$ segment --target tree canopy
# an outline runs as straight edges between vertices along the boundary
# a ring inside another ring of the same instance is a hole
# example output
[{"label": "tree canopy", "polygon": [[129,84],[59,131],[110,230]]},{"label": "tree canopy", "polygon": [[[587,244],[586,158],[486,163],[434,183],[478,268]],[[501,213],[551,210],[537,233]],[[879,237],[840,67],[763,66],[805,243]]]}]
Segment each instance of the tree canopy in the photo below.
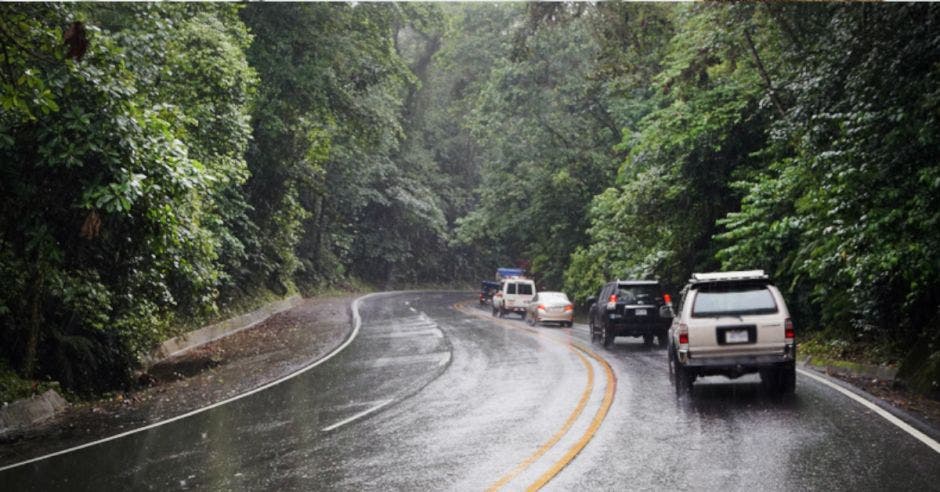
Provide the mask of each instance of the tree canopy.
[{"label": "tree canopy", "polygon": [[0,371],[59,381],[75,392],[95,392],[130,384],[137,359],[163,339],[200,322],[268,297],[358,284],[378,288],[487,279],[495,267],[524,263],[543,286],[564,290],[582,302],[610,277],[656,277],[675,292],[694,271],[763,267],[781,285],[802,330],[877,350],[883,359],[902,360],[908,379],[925,389],[937,381],[940,322],[940,167],[937,163],[940,109],[940,33],[935,5],[534,3],[530,4],[402,4],[0,4],[0,279]]}]

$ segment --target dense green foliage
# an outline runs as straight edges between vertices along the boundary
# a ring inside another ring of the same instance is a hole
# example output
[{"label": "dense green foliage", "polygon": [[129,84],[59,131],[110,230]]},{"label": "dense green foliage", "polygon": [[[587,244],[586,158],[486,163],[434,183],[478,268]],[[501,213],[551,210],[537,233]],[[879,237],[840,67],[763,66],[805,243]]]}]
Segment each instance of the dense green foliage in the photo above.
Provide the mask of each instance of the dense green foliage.
[{"label": "dense green foliage", "polygon": [[766,4],[320,4],[234,5],[0,4],[0,280],[0,358],[21,376],[56,379],[72,390],[93,391],[128,384],[137,358],[186,323],[198,322],[254,298],[365,281],[379,287],[488,277],[495,266],[525,263],[543,286],[565,289],[581,301],[611,277],[657,277],[675,291],[693,271],[764,267],[784,290],[801,329],[825,334],[833,343],[872,346],[886,359],[906,359],[908,380],[930,390],[940,371],[940,223],[940,104],[940,11],[932,5]]},{"label": "dense green foliage", "polygon": [[417,159],[421,146],[406,140],[406,130],[422,126],[415,117],[421,62],[426,66],[437,46],[398,46],[404,32],[430,39],[441,36],[442,17],[436,9],[423,6],[367,5],[290,5],[241,7],[230,5],[46,5],[6,4],[0,7],[0,76],[0,141],[2,209],[0,224],[0,271],[5,287],[0,296],[2,358],[23,376],[53,378],[74,391],[96,391],[128,384],[139,356],[183,326],[255,297],[330,286],[357,278],[381,283],[434,281],[445,265],[451,275],[468,276],[469,251],[461,255],[448,250],[450,225],[467,203],[453,200],[451,190],[466,188],[466,180],[440,172],[434,159]]},{"label": "dense green foliage", "polygon": [[[0,264],[5,288],[0,296],[4,355],[26,375],[47,374],[76,389],[101,389],[127,380],[138,354],[166,335],[176,316],[199,316],[211,310],[220,279],[219,252],[227,232],[225,193],[246,176],[242,153],[248,138],[245,107],[254,78],[241,52],[248,41],[246,31],[223,27],[232,14],[230,7],[130,7],[4,4],[2,8],[3,57],[2,116],[0,120],[0,194],[4,213],[0,221]],[[87,22],[87,50],[80,57],[63,38],[64,27],[77,20]],[[212,117],[226,120],[215,125]]]},{"label": "dense green foliage", "polygon": [[492,65],[487,81],[478,87],[474,115],[465,125],[489,150],[483,165],[480,204],[461,224],[460,237],[469,242],[495,241],[503,263],[519,258],[530,259],[534,274],[553,287],[563,287],[582,301],[610,277],[658,277],[675,292],[694,270],[761,268],[771,272],[784,291],[804,333],[818,330],[838,346],[867,347],[880,353],[880,360],[904,360],[911,375],[927,364],[935,368],[910,379],[922,389],[936,388],[940,356],[940,284],[937,136],[940,53],[937,7],[926,5],[642,5],[602,4],[595,6],[533,4],[517,15],[515,40]]}]

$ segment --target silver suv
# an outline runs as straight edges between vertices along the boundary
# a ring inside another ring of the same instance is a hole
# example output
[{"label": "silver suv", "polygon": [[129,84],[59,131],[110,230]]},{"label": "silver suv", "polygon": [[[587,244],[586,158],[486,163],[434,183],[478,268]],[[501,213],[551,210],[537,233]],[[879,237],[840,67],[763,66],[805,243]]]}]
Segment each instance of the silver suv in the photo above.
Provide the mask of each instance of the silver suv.
[{"label": "silver suv", "polygon": [[751,373],[760,373],[761,381],[780,393],[793,393],[795,385],[795,337],[793,324],[782,295],[762,270],[746,271],[694,274],[683,290],[669,334],[668,352],[671,378],[678,393],[691,392],[692,384],[698,376],[723,375],[732,379]]}]

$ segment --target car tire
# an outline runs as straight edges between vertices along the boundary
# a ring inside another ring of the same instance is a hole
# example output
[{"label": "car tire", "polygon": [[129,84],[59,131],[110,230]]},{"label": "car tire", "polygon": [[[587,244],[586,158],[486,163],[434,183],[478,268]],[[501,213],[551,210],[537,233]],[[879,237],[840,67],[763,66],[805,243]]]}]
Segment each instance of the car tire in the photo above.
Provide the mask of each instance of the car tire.
[{"label": "car tire", "polygon": [[651,334],[646,334],[641,338],[643,338],[643,342],[644,346],[648,348],[652,347],[653,343],[654,336]]},{"label": "car tire", "polygon": [[660,349],[663,349],[667,347],[668,339],[667,334],[665,333],[660,333],[656,335],[656,338],[657,344]]},{"label": "car tire", "polygon": [[673,357],[673,362],[672,373],[674,373],[674,384],[677,396],[683,396],[681,395],[691,394],[694,378],[692,374]]},{"label": "car tire", "polygon": [[521,314],[521,318],[522,320],[526,320],[527,318],[527,314],[526,312],[522,312]]},{"label": "car tire", "polygon": [[675,386],[676,382],[675,373],[675,356],[671,346],[666,349],[668,354],[667,361],[668,376],[671,385]]},{"label": "car tire", "polygon": [[615,337],[609,328],[606,325],[602,327],[602,336],[603,346],[606,348],[610,348],[613,344]]},{"label": "car tire", "polygon": [[589,320],[589,324],[588,325],[592,343],[598,343],[601,339],[600,335],[597,331],[594,325],[593,320]]},{"label": "car tire", "polygon": [[776,392],[786,395],[795,393],[795,387],[796,375],[795,366],[791,366],[778,370],[776,376]]}]

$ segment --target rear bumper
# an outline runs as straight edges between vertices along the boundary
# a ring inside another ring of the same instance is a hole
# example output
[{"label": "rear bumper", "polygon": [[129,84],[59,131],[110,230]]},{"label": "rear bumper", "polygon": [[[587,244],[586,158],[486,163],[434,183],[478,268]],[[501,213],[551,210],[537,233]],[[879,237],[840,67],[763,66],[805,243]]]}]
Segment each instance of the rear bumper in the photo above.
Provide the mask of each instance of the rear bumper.
[{"label": "rear bumper", "polygon": [[609,329],[613,332],[615,336],[629,336],[658,335],[665,334],[669,327],[669,323],[645,323],[641,324],[631,323],[620,323],[610,320]]},{"label": "rear bumper", "polygon": [[718,357],[696,358],[693,353],[691,356],[683,351],[679,351],[679,361],[687,368],[708,371],[719,371],[726,370],[740,373],[755,372],[764,369],[771,369],[792,366],[794,362],[794,358],[790,353],[786,352],[775,354],[751,355],[741,355]]},{"label": "rear bumper", "polygon": [[573,322],[573,313],[567,313],[558,314],[554,313],[543,313],[535,315],[539,321],[548,322]]}]

